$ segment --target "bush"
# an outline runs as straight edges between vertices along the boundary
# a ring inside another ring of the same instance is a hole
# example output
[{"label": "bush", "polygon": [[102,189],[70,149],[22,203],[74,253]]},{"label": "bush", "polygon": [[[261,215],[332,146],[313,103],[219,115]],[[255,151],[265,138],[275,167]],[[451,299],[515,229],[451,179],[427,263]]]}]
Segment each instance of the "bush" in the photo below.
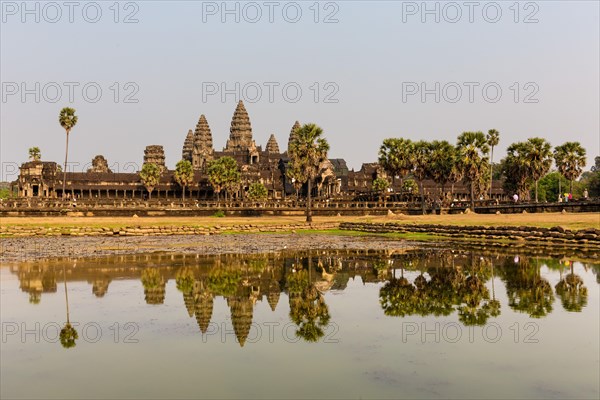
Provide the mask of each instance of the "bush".
[{"label": "bush", "polygon": [[212,216],[220,218],[225,217],[225,215],[224,211],[220,210],[219,210]]}]

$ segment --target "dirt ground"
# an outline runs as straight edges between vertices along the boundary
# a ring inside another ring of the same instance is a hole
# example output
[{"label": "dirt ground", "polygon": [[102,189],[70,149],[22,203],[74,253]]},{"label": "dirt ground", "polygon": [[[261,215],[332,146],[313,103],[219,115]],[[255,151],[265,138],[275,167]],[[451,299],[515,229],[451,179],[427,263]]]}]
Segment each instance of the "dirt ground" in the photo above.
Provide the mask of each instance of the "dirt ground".
[{"label": "dirt ground", "polygon": [[[581,229],[591,227],[600,228],[600,213],[533,213],[529,214],[467,214],[412,216],[404,215],[383,216],[335,217],[314,217],[314,223],[345,222],[388,222],[422,224],[462,225],[473,225],[496,226],[504,225],[517,226],[538,226],[543,227],[562,226],[568,229]],[[267,216],[263,217],[143,217],[136,218],[112,217],[8,217],[0,218],[0,226],[73,227],[108,227],[113,228],[131,226],[147,227],[152,226],[227,226],[249,224],[258,226],[301,223],[305,221],[305,217],[297,216]]]}]

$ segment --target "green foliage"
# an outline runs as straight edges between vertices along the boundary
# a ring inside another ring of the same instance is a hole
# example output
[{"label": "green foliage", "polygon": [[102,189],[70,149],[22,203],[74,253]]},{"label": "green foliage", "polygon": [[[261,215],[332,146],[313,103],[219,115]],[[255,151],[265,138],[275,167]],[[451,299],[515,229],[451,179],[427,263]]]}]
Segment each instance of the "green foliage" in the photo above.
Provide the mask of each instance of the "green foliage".
[{"label": "green foliage", "polygon": [[559,178],[561,181],[561,186],[564,190],[568,185],[568,181],[558,172],[551,172],[539,180],[538,185],[538,192],[539,200],[543,202],[546,201],[550,202],[554,202],[558,201],[559,187]]},{"label": "green foliage", "polygon": [[403,181],[402,190],[408,193],[413,194],[419,194],[419,191],[418,186],[415,180],[410,178]]},{"label": "green foliage", "polygon": [[567,142],[562,145],[555,147],[554,154],[554,159],[559,172],[565,176],[571,183],[580,176],[586,164],[586,152],[579,142]]},{"label": "green foliage", "polygon": [[256,182],[256,183],[251,184],[248,191],[248,196],[251,200],[256,201],[261,201],[267,198],[268,192],[267,188],[261,183],[260,182]]},{"label": "green foliage", "polygon": [[153,289],[160,288],[163,284],[163,279],[159,272],[157,268],[148,267],[143,270],[141,275],[141,279],[143,286],[146,290],[149,289]]},{"label": "green foliage", "polygon": [[59,121],[60,125],[64,128],[67,133],[68,134],[77,123],[78,118],[75,114],[76,110],[72,108],[66,107],[60,111],[59,117]]},{"label": "green foliage", "polygon": [[209,180],[217,196],[223,190],[230,191],[238,187],[241,177],[237,163],[234,159],[228,156],[226,156],[210,162],[207,171]]},{"label": "green foliage", "polygon": [[592,171],[584,172],[579,182],[580,189],[575,189],[575,193],[582,192],[587,188],[589,197],[600,197],[600,169],[593,170],[595,169],[592,166]]},{"label": "green foliage", "polygon": [[238,269],[230,270],[220,268],[215,270],[211,271],[207,279],[208,288],[212,293],[219,294],[223,296],[232,296],[236,291],[242,277],[241,273]]},{"label": "green foliage", "polygon": [[384,140],[380,148],[378,161],[379,163],[393,179],[397,176],[404,177],[413,169],[413,145],[411,140],[400,138],[389,138]]},{"label": "green foliage", "polygon": [[487,134],[486,137],[487,143],[492,149],[499,144],[499,133],[500,132],[495,129],[490,129]]},{"label": "green foliage", "polygon": [[503,174],[505,175],[504,188],[505,192],[509,193],[515,193],[522,199],[528,198],[529,188],[532,182],[529,165],[527,144],[524,142],[518,142],[510,145],[507,149],[507,155],[501,162]]},{"label": "green foliage", "polygon": [[185,294],[189,294],[193,292],[194,284],[195,280],[193,270],[188,267],[183,267],[177,272],[176,277],[176,285],[178,290]]},{"label": "green foliage", "polygon": [[185,188],[193,183],[194,173],[192,165],[188,160],[181,160],[176,164],[176,168],[174,174],[175,181],[183,188],[183,196],[185,199]]},{"label": "green foliage", "polygon": [[142,182],[148,191],[150,196],[155,187],[159,182],[161,175],[161,170],[159,166],[153,163],[147,163],[143,165],[142,169],[139,174]]},{"label": "green foliage", "polygon": [[34,161],[39,161],[41,158],[41,152],[39,147],[32,147],[28,149],[29,158]]},{"label": "green foliage", "polygon": [[373,182],[372,186],[372,190],[376,192],[384,192],[388,189],[389,185],[389,183],[386,179],[378,177]]},{"label": "green foliage", "polygon": [[463,181],[467,184],[471,185],[471,208],[474,208],[475,187],[479,185],[481,178],[489,171],[488,156],[489,148],[487,140],[485,136],[482,132],[464,132],[458,137],[457,144],[457,164],[462,176]]},{"label": "green foliage", "polygon": [[288,153],[290,160],[290,164],[294,177],[300,183],[308,182],[306,210],[306,222],[312,222],[311,199],[312,182],[318,176],[321,163],[327,159],[327,154],[329,150],[329,145],[327,141],[323,136],[323,130],[315,124],[308,123],[295,130],[293,138],[289,144]]},{"label": "green foliage", "polygon": [[326,160],[329,147],[327,140],[323,138],[323,130],[315,124],[309,123],[302,126],[295,131],[294,137],[289,146],[288,152],[290,159],[291,168],[295,176],[296,180],[303,183],[316,178],[318,174],[320,163]]},{"label": "green foliage", "polygon": [[217,211],[212,215],[215,217],[220,218],[225,217],[225,214],[223,210],[219,210]]},{"label": "green foliage", "polygon": [[78,338],[78,333],[74,327],[68,323],[60,330],[60,343],[65,349],[72,348],[76,346],[76,341]]},{"label": "green foliage", "polygon": [[7,199],[16,197],[14,193],[11,192],[10,188],[0,188],[0,199]]},{"label": "green foliage", "polygon": [[430,145],[431,147],[431,151],[429,161],[429,174],[432,180],[443,187],[448,183],[452,181],[452,175],[457,163],[456,151],[455,147],[445,140],[443,141],[434,140]]}]

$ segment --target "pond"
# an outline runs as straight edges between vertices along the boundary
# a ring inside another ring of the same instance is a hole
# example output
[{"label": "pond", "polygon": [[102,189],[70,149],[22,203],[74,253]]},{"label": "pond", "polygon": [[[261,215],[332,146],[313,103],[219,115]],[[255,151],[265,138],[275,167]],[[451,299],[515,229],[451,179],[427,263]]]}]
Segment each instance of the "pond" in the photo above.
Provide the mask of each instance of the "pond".
[{"label": "pond", "polygon": [[339,250],[253,255],[228,255],[218,256],[159,254],[14,263],[0,268],[2,340],[1,367],[1,398],[559,398],[599,398],[599,264],[581,257],[546,258],[513,252],[438,247],[389,252]]}]

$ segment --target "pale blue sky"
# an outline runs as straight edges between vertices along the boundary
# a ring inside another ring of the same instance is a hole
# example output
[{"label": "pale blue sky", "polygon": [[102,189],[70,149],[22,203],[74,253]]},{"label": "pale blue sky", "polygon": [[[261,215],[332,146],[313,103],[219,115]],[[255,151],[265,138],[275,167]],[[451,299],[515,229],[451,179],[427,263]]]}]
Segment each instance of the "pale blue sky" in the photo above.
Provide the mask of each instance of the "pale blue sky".
[{"label": "pale blue sky", "polygon": [[[40,23],[34,21],[35,15],[22,15],[19,2],[2,2],[0,68],[3,87],[0,122],[3,177],[9,179],[6,164],[26,161],[28,147],[39,145],[44,159],[62,162],[64,155],[64,132],[56,120],[61,107],[74,106],[80,118],[70,140],[70,161],[80,162],[79,170],[97,154],[103,154],[116,169],[123,170],[127,162],[141,164],[145,145],[164,144],[167,162],[171,168],[179,160],[186,132],[194,127],[201,113],[207,116],[217,150],[225,145],[236,100],[231,94],[223,104],[219,95],[203,97],[203,83],[224,83],[230,88],[256,82],[264,91],[256,103],[246,101],[257,144],[265,145],[270,134],[275,134],[283,151],[294,120],[321,124],[331,145],[330,157],[344,157],[351,168],[376,160],[378,147],[385,137],[408,137],[412,139],[446,139],[453,142],[461,131],[499,129],[502,138],[494,159],[499,160],[511,142],[542,135],[554,145],[577,139],[587,148],[589,164],[600,153],[599,124],[599,7],[597,1],[579,2],[544,1],[519,3],[519,23],[514,23],[514,1],[498,2],[503,13],[497,23],[486,22],[481,11],[486,5],[490,19],[495,15],[488,2],[480,2],[471,24],[466,7],[462,6],[463,17],[456,23],[446,22],[456,14],[440,1],[440,23],[434,23],[432,14],[424,24],[419,15],[402,14],[422,2],[350,2],[320,3],[319,23],[314,23],[314,2],[298,2],[303,13],[298,23],[286,22],[281,12],[284,4],[293,18],[290,2],[280,2],[270,24],[264,2],[257,2],[264,14],[258,24],[245,21],[241,2],[239,24],[229,15],[223,24],[220,14],[203,16],[203,11],[222,2],[136,2],[138,24],[114,23],[113,1],[99,3],[103,14],[98,23],[85,22],[82,13],[83,2],[74,11],[74,22],[69,24],[67,7],[58,23],[50,23],[56,12],[40,3]],[[402,98],[408,82],[425,83],[429,88],[455,81],[464,91],[456,104],[448,101],[457,94],[450,86],[437,104],[432,93],[422,103],[419,94]],[[48,89],[37,104],[32,93],[22,102],[21,93],[9,94],[23,82],[31,89],[36,81]],[[88,82],[98,82],[103,96],[96,104],[85,100],[80,88]],[[492,81],[502,89],[502,96],[495,104],[484,100],[481,88]],[[293,81],[303,90],[297,103],[286,101],[280,88]],[[136,105],[122,100],[133,89],[122,87],[132,81],[139,87]],[[61,100],[50,103],[55,94],[49,82],[58,82],[63,88]],[[79,82],[71,104],[65,82]],[[278,82],[271,104],[265,82]],[[465,82],[478,82],[471,104]],[[136,9],[121,2],[119,20]],[[326,103],[323,98],[337,86],[336,103]],[[111,87],[115,81],[120,84],[119,101],[115,104]],[[335,10],[336,23],[322,23],[325,15]],[[319,82],[321,96],[315,103],[313,82]],[[523,19],[532,12],[539,23],[523,23]],[[520,88],[518,102],[514,102],[515,81]],[[527,93],[538,103],[524,103]],[[93,8],[88,8],[88,17],[94,18]],[[255,96],[251,90],[242,99]]]}]

